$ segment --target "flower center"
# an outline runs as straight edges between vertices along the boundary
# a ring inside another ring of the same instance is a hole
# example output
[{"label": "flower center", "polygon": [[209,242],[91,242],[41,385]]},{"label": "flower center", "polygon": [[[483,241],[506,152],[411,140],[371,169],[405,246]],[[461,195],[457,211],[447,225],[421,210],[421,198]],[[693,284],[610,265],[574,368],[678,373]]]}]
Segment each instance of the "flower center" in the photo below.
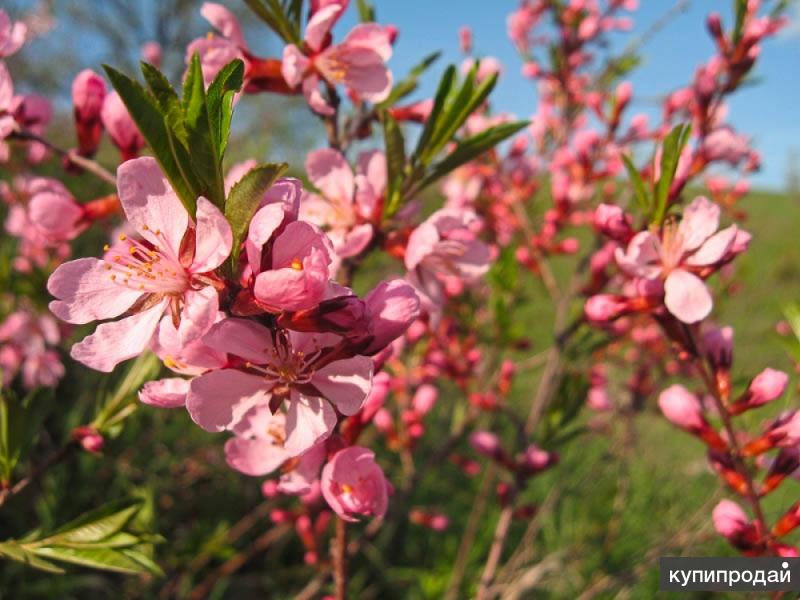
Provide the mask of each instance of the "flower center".
[{"label": "flower center", "polygon": [[298,271],[302,271],[303,269],[303,265],[302,261],[298,258],[294,258],[291,262],[290,265],[292,269]]},{"label": "flower center", "polygon": [[684,254],[684,240],[677,223],[673,220],[665,222],[662,233],[661,248],[660,254],[662,263],[665,273],[667,273],[679,265]]},{"label": "flower center", "polygon": [[[109,273],[109,278],[118,285],[148,293],[178,295],[186,291],[190,284],[190,277],[177,258],[155,246],[141,241],[129,238],[123,234],[119,236],[120,245],[112,249],[107,245],[103,248],[109,254],[105,259],[105,268]],[[163,234],[159,231],[155,231],[156,236],[163,239]]]}]

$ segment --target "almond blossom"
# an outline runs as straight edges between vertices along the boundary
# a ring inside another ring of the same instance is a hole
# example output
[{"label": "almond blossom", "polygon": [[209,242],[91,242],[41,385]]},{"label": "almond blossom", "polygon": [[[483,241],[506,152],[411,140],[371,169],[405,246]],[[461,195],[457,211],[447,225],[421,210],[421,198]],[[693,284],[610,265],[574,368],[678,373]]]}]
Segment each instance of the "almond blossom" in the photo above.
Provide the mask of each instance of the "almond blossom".
[{"label": "almond blossom", "polygon": [[5,10],[0,9],[0,58],[7,57],[17,52],[25,42],[27,33],[27,27],[25,23],[21,22],[12,22]]},{"label": "almond blossom", "polygon": [[625,251],[617,249],[615,257],[620,267],[631,275],[651,280],[662,280],[665,294],[664,303],[669,312],[685,323],[693,323],[704,319],[711,311],[713,304],[711,295],[703,280],[719,266],[746,248],[750,235],[733,225],[718,232],[720,213],[719,207],[703,197],[697,197],[686,209],[679,224],[669,221],[664,226],[660,235],[651,231],[640,232],[631,239]]},{"label": "almond blossom", "polygon": [[233,241],[230,227],[220,211],[205,198],[197,198],[197,222],[193,221],[153,159],[146,157],[125,162],[118,170],[118,195],[128,221],[142,238],[136,239],[121,235],[119,243],[107,249],[103,259],[84,258],[62,264],[48,280],[48,289],[57,299],[50,304],[51,311],[64,321],[77,324],[109,319],[125,314],[121,320],[100,324],[94,333],[72,347],[72,357],[97,370],[110,372],[118,363],[141,353],[152,341],[162,315],[169,313],[185,342],[191,340],[206,323],[216,317],[218,300],[212,272],[227,258]]},{"label": "almond blossom", "polygon": [[234,428],[252,406],[267,406],[275,413],[286,401],[286,438],[284,447],[291,456],[296,456],[330,435],[337,421],[336,410],[345,415],[356,414],[370,391],[373,367],[371,360],[364,356],[338,356],[336,350],[340,337],[333,334],[316,334],[279,329],[274,331],[251,320],[229,318],[215,325],[204,338],[204,342],[212,348],[240,359],[239,367],[212,371],[193,379],[187,401],[187,408],[193,420],[208,431],[220,431]]},{"label": "almond blossom", "polygon": [[388,506],[388,498],[391,488],[382,471],[375,461],[374,452],[362,447],[354,446],[338,451],[322,470],[321,486],[323,497],[340,518],[347,521],[356,522],[360,516],[384,517]]},{"label": "almond blossom", "polygon": [[122,162],[136,157],[145,144],[145,141],[117,92],[115,91],[105,97],[101,111],[101,120],[113,143],[120,150]]},{"label": "almond blossom", "polygon": [[282,72],[285,80],[293,89],[300,86],[310,106],[315,112],[325,115],[332,115],[334,111],[319,89],[322,80],[331,85],[342,84],[357,97],[375,103],[381,102],[387,98],[392,86],[392,74],[385,65],[392,55],[392,42],[395,32],[394,28],[386,27],[373,23],[366,23],[355,26],[340,44],[331,45],[329,35],[332,28],[342,15],[347,5],[347,0],[338,0],[316,6],[306,27],[303,49],[293,44],[287,45],[283,51]]},{"label": "almond blossom", "polygon": [[386,183],[386,165],[384,153],[378,151],[364,152],[359,155],[355,174],[340,152],[332,149],[320,149],[310,153],[306,160],[306,170],[312,183],[322,192],[322,196],[305,192],[300,205],[300,217],[326,229],[338,257],[345,258],[355,256],[362,252],[373,238],[375,221],[380,219]]}]

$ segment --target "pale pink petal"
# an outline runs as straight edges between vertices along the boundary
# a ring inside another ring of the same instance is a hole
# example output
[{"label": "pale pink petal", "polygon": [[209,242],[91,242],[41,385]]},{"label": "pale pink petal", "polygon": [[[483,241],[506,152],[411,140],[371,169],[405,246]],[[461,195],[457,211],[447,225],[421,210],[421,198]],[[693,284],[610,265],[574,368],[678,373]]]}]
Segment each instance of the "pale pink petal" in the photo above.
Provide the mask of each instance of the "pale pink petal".
[{"label": "pale pink petal", "polygon": [[326,458],[327,453],[324,442],[314,446],[299,457],[299,462],[295,468],[281,476],[278,488],[283,494],[298,495],[302,495],[306,493],[310,490],[312,485],[319,477],[321,468]]},{"label": "pale pink petal", "polygon": [[226,462],[233,468],[247,475],[254,476],[263,476],[275,470],[289,458],[288,453],[282,448],[261,439],[248,439],[237,437],[228,440],[224,446]]},{"label": "pale pink petal", "polygon": [[200,12],[202,16],[216,29],[224,36],[242,48],[247,48],[246,43],[240,25],[236,16],[224,6],[216,3],[206,2],[202,5]]},{"label": "pale pink petal", "polygon": [[684,211],[682,220],[679,225],[679,232],[682,236],[684,249],[686,253],[697,248],[719,228],[720,208],[716,204],[701,196],[695,199]]},{"label": "pale pink petal", "polygon": [[358,46],[349,46],[345,44],[329,48],[317,57],[315,64],[319,72],[329,81],[333,83],[342,83],[353,91],[360,97],[375,103],[381,102],[387,98],[391,90],[392,84],[392,74],[386,66],[378,53],[371,49]]},{"label": "pale pink petal", "polygon": [[286,439],[284,447],[290,456],[297,456],[305,452],[320,441],[328,437],[333,430],[337,421],[336,414],[331,404],[321,398],[306,396],[293,391],[289,404],[286,423]]},{"label": "pale pink petal", "polygon": [[737,237],[738,229],[735,224],[718,232],[710,237],[700,246],[696,252],[687,258],[685,262],[690,265],[701,266],[713,265],[723,259]]},{"label": "pale pink petal", "polygon": [[313,151],[308,154],[305,163],[306,171],[310,180],[329,200],[351,202],[354,196],[354,177],[352,169],[340,152],[333,149],[327,148]]},{"label": "pale pink petal", "polygon": [[335,361],[316,371],[310,382],[343,414],[348,416],[356,413],[361,407],[371,388],[373,364],[371,359],[364,356],[356,356],[351,358]]},{"label": "pale pink petal", "polygon": [[117,184],[120,201],[129,222],[142,236],[163,251],[170,252],[175,259],[179,254],[180,244],[188,226],[189,215],[153,157],[142,157],[124,162],[117,170]]},{"label": "pale pink petal", "polygon": [[296,45],[290,44],[284,48],[281,66],[281,72],[285,81],[290,87],[295,88],[300,85],[303,80],[305,75],[309,68],[310,61]]},{"label": "pale pink petal", "polygon": [[307,102],[312,110],[320,115],[327,116],[333,115],[335,112],[334,108],[329,104],[322,94],[319,88],[320,79],[315,75],[310,75],[303,80],[302,89]]},{"label": "pale pink petal", "polygon": [[325,257],[329,259],[332,250],[330,242],[325,235],[317,226],[300,221],[296,221],[289,224],[275,240],[272,260],[273,268],[279,268],[291,266],[296,259],[301,259],[309,255],[316,250]]},{"label": "pale pink petal", "polygon": [[363,23],[354,27],[343,40],[342,45],[357,46],[372,50],[377,53],[383,62],[387,61],[391,58],[393,49],[391,42],[391,36],[389,30],[385,27],[375,23]]},{"label": "pale pink petal", "polygon": [[7,68],[4,63],[0,60],[0,111],[5,111],[10,110],[10,107],[14,94],[13,82]]},{"label": "pale pink petal", "polygon": [[205,334],[216,321],[219,309],[219,297],[217,291],[211,286],[207,286],[198,290],[188,290],[184,295],[184,304],[178,329],[178,334],[179,343],[183,346],[195,341]]},{"label": "pale pink petal", "polygon": [[367,223],[365,224],[357,225],[347,232],[339,245],[335,245],[335,249],[338,256],[342,258],[346,258],[356,256],[362,252],[369,244],[373,237],[373,226]]},{"label": "pale pink petal", "polygon": [[138,395],[140,401],[146,404],[162,408],[177,408],[185,405],[190,385],[190,380],[182,378],[167,378],[158,380],[147,382],[139,392]]},{"label": "pale pink petal", "polygon": [[671,272],[667,277],[664,283],[665,295],[665,305],[670,312],[680,320],[686,323],[694,323],[700,321],[709,315],[714,304],[710,293],[704,282],[697,276],[681,269],[677,269]]},{"label": "pale pink petal", "polygon": [[268,204],[257,211],[250,223],[248,233],[248,237],[245,243],[245,248],[247,255],[249,264],[254,273],[259,273],[261,270],[261,256],[264,245],[271,239],[273,234],[281,225],[285,218],[285,212],[284,207],[280,204]]},{"label": "pale pink petal", "polygon": [[416,268],[422,261],[425,257],[433,252],[436,245],[440,239],[439,232],[435,225],[429,221],[425,221],[416,228],[411,234],[408,241],[406,252],[404,259],[406,268],[410,271]]},{"label": "pale pink petal", "polygon": [[111,280],[105,262],[95,258],[82,258],[60,265],[48,280],[47,289],[56,299],[49,304],[50,309],[56,316],[65,321],[79,324],[116,317],[126,311],[142,295],[141,291],[119,285]]},{"label": "pale pink petal", "polygon": [[643,231],[636,234],[630,241],[626,251],[618,247],[615,252],[615,259],[622,270],[633,276],[651,279],[659,276],[661,272],[660,259],[660,241],[651,231]]},{"label": "pale pink petal", "polygon": [[382,282],[377,286],[366,296],[365,301],[370,314],[371,333],[375,338],[363,354],[370,355],[380,350],[404,333],[410,324],[419,316],[420,306],[420,301],[412,285],[400,278]]},{"label": "pale pink petal", "polygon": [[139,355],[145,350],[155,334],[159,321],[167,305],[167,299],[147,310],[118,321],[108,322],[98,325],[94,333],[73,346],[71,352],[72,358],[94,369],[105,372],[111,372],[118,363]]},{"label": "pale pink petal", "polygon": [[199,426],[208,431],[222,431],[234,427],[251,408],[259,404],[266,404],[269,400],[269,390],[263,378],[231,369],[224,369],[207,373],[192,380],[186,402],[187,409],[191,417]]},{"label": "pale pink petal", "polygon": [[196,244],[195,255],[189,271],[196,273],[202,273],[211,271],[218,267],[226,260],[230,253],[232,245],[232,233],[229,223],[217,207],[201,196],[197,201],[197,211]]},{"label": "pale pink petal", "polygon": [[344,8],[338,4],[331,4],[322,7],[312,15],[307,24],[305,32],[304,40],[313,51],[319,51],[327,35],[342,13]]},{"label": "pale pink petal", "polygon": [[272,358],[271,352],[273,348],[271,331],[262,325],[246,319],[232,318],[227,318],[215,324],[203,338],[203,342],[213,349],[233,355],[256,364],[267,364]]}]

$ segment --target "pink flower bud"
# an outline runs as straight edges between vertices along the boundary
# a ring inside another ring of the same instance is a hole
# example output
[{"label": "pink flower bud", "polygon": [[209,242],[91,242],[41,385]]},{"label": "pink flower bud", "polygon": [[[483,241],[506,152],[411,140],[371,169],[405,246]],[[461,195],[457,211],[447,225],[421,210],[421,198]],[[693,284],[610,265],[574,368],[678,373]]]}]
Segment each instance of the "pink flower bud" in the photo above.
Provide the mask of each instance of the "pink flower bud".
[{"label": "pink flower bud", "polygon": [[386,409],[380,408],[375,414],[373,422],[378,430],[385,434],[391,434],[394,430],[394,422],[390,413]]},{"label": "pink flower bud", "polygon": [[262,484],[261,489],[262,495],[267,498],[272,498],[277,496],[280,494],[279,487],[279,482],[274,480],[265,480]]},{"label": "pink flower bud", "polygon": [[719,502],[713,511],[712,516],[715,528],[719,534],[729,539],[739,536],[749,528],[749,518],[739,505],[732,501],[726,499]]},{"label": "pink flower bud", "polygon": [[117,92],[113,91],[105,98],[101,113],[102,122],[115,146],[121,151],[123,161],[135,158],[144,145],[145,141]]},{"label": "pink flower bud", "polygon": [[428,413],[434,406],[438,397],[438,390],[433,386],[429,384],[423,384],[416,391],[412,400],[412,406],[414,410],[418,415],[422,416]]},{"label": "pink flower bud", "polygon": [[748,398],[747,401],[750,406],[760,406],[769,402],[781,396],[784,392],[788,384],[788,375],[781,371],[767,368],[754,378],[749,387],[747,393]]},{"label": "pink flower bud", "polygon": [[78,74],[72,83],[72,97],[74,108],[74,116],[78,141],[78,148],[81,155],[91,156],[96,152],[102,133],[101,112],[106,93],[105,83],[102,78],[91,70],[87,69]]},{"label": "pink flower bud", "polygon": [[558,459],[557,455],[543,450],[534,445],[530,445],[524,452],[519,461],[519,466],[522,472],[526,474],[532,474],[537,473],[548,468],[556,463]]},{"label": "pink flower bud", "polygon": [[72,438],[81,445],[82,448],[88,452],[94,454],[100,454],[104,446],[104,439],[100,433],[97,430],[90,426],[81,426],[72,431]]},{"label": "pink flower bud", "polygon": [[365,448],[355,446],[338,451],[322,470],[321,479],[322,494],[330,507],[343,519],[349,521],[356,521],[359,515],[382,517],[386,512],[390,487],[381,469],[374,460],[374,453]]},{"label": "pink flower bud", "polygon": [[594,214],[594,227],[599,231],[611,238],[619,241],[626,242],[632,237],[633,233],[630,216],[626,215],[620,207],[603,203],[598,206]]},{"label": "pink flower bud", "polygon": [[503,452],[499,438],[493,433],[486,431],[475,431],[470,435],[469,442],[475,451],[490,458],[497,459]]},{"label": "pink flower bud", "polygon": [[711,329],[705,332],[704,339],[705,352],[708,359],[715,368],[729,369],[732,363],[733,341],[733,329],[729,327]]},{"label": "pink flower bud", "polygon": [[608,294],[598,294],[587,299],[584,308],[585,315],[589,321],[600,324],[613,320],[623,315],[628,310],[629,306],[625,298]]},{"label": "pink flower bud", "polygon": [[149,63],[158,68],[160,68],[162,60],[162,48],[156,41],[150,41],[143,44],[140,50],[141,56],[144,61]]},{"label": "pink flower bud", "polygon": [[615,96],[617,104],[617,110],[621,111],[623,107],[629,103],[632,97],[633,87],[629,81],[625,81],[618,85],[615,91]]},{"label": "pink flower bud", "polygon": [[702,413],[702,406],[697,397],[681,385],[676,384],[661,392],[658,401],[659,407],[666,418],[675,425],[683,429],[695,432],[704,429],[707,425]]},{"label": "pink flower bud", "polygon": [[471,28],[467,26],[462,26],[459,30],[459,37],[460,45],[462,52],[466,54],[470,54],[472,50],[473,44],[473,36]]}]

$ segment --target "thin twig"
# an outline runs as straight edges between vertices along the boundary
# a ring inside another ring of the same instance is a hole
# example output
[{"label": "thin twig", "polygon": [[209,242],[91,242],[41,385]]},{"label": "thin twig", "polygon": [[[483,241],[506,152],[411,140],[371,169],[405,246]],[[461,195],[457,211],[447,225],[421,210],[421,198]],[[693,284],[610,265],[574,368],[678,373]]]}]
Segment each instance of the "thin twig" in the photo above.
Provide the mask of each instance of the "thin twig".
[{"label": "thin twig", "polygon": [[331,552],[334,569],[335,596],[336,600],[346,600],[347,594],[347,523],[341,518],[336,518],[336,534],[332,545]]},{"label": "thin twig", "polygon": [[11,487],[0,490],[0,508],[4,505],[7,500],[26,489],[32,483],[41,477],[48,469],[64,460],[79,446],[71,440],[47,459],[32,469],[30,474],[16,483]]}]

